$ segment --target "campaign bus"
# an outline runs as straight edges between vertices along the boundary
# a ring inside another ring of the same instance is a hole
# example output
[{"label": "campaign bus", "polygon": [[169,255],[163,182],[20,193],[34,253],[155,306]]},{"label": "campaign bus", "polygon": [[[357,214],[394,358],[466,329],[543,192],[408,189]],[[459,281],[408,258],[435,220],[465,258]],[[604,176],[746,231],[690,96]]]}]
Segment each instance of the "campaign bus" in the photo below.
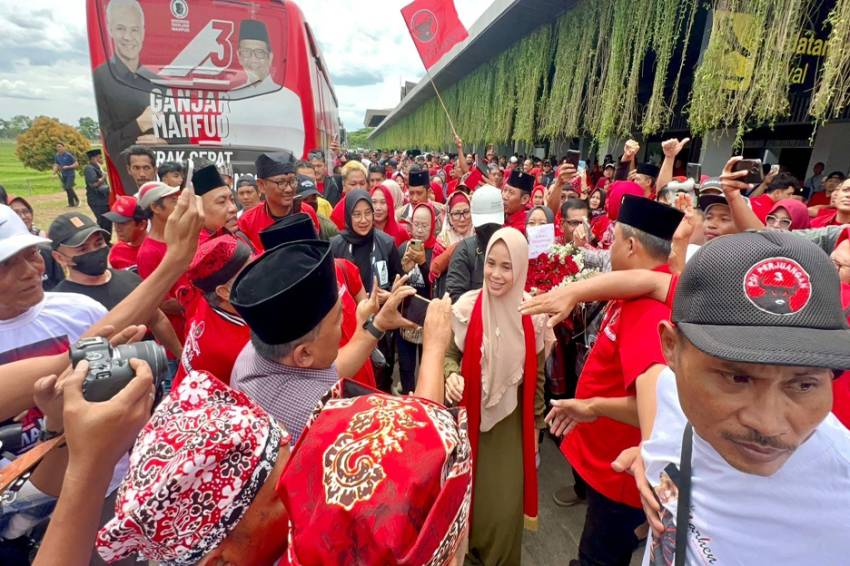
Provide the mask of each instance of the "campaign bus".
[{"label": "campaign bus", "polygon": [[299,159],[315,148],[326,150],[339,134],[338,104],[324,60],[310,28],[297,5],[288,0],[87,0],[87,19],[94,88],[101,132],[113,195],[136,194],[137,188],[127,169],[127,154],[133,145],[147,146],[154,152],[158,165],[165,161],[214,163],[237,179],[240,175],[253,173],[255,159],[261,152],[287,150]]}]

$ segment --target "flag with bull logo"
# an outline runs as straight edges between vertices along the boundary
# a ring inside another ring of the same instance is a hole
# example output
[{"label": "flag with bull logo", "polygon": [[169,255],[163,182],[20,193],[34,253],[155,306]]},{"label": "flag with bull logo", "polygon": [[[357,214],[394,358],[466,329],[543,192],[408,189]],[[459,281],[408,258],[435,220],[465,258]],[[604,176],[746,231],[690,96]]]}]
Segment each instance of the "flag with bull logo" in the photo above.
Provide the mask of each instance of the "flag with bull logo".
[{"label": "flag with bull logo", "polygon": [[413,40],[425,67],[427,71],[435,64],[454,46],[468,37],[468,32],[458,17],[453,0],[416,0],[403,8],[401,12]]}]

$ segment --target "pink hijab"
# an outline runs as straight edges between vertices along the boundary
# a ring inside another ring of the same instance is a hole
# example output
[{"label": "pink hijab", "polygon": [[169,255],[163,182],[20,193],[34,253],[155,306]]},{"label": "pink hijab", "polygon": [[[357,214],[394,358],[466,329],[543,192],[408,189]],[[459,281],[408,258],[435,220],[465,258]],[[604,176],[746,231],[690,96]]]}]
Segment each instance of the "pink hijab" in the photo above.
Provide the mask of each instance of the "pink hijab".
[{"label": "pink hijab", "polygon": [[768,214],[772,214],[779,208],[786,210],[791,219],[791,223],[790,230],[808,229],[810,226],[810,220],[807,207],[802,202],[795,199],[784,199],[775,203]]},{"label": "pink hijab", "polygon": [[644,197],[643,189],[637,184],[631,181],[616,181],[610,185],[606,201],[606,209],[610,220],[616,221],[618,217],[623,198],[626,194]]}]

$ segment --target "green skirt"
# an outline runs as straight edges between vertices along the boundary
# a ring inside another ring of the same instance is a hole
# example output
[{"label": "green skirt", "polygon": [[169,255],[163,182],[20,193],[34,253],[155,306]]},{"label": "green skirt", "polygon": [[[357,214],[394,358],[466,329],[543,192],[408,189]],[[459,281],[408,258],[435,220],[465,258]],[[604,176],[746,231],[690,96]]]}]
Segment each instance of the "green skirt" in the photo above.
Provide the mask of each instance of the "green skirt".
[{"label": "green skirt", "polygon": [[480,433],[477,457],[477,468],[473,491],[473,513],[468,552],[464,564],[489,566],[516,565],[521,563],[522,536],[524,527],[523,512],[523,474],[521,409],[517,407],[510,415],[498,423],[489,431]]}]

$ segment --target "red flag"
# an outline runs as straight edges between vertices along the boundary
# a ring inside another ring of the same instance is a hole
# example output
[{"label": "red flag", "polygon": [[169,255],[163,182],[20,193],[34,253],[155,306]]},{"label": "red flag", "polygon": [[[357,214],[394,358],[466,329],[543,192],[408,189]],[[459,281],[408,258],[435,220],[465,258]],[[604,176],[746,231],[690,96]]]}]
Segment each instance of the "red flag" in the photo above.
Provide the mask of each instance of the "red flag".
[{"label": "red flag", "polygon": [[468,32],[458,17],[453,0],[416,0],[402,8],[401,12],[413,40],[425,67],[427,71],[436,63],[454,46],[468,37]]}]

